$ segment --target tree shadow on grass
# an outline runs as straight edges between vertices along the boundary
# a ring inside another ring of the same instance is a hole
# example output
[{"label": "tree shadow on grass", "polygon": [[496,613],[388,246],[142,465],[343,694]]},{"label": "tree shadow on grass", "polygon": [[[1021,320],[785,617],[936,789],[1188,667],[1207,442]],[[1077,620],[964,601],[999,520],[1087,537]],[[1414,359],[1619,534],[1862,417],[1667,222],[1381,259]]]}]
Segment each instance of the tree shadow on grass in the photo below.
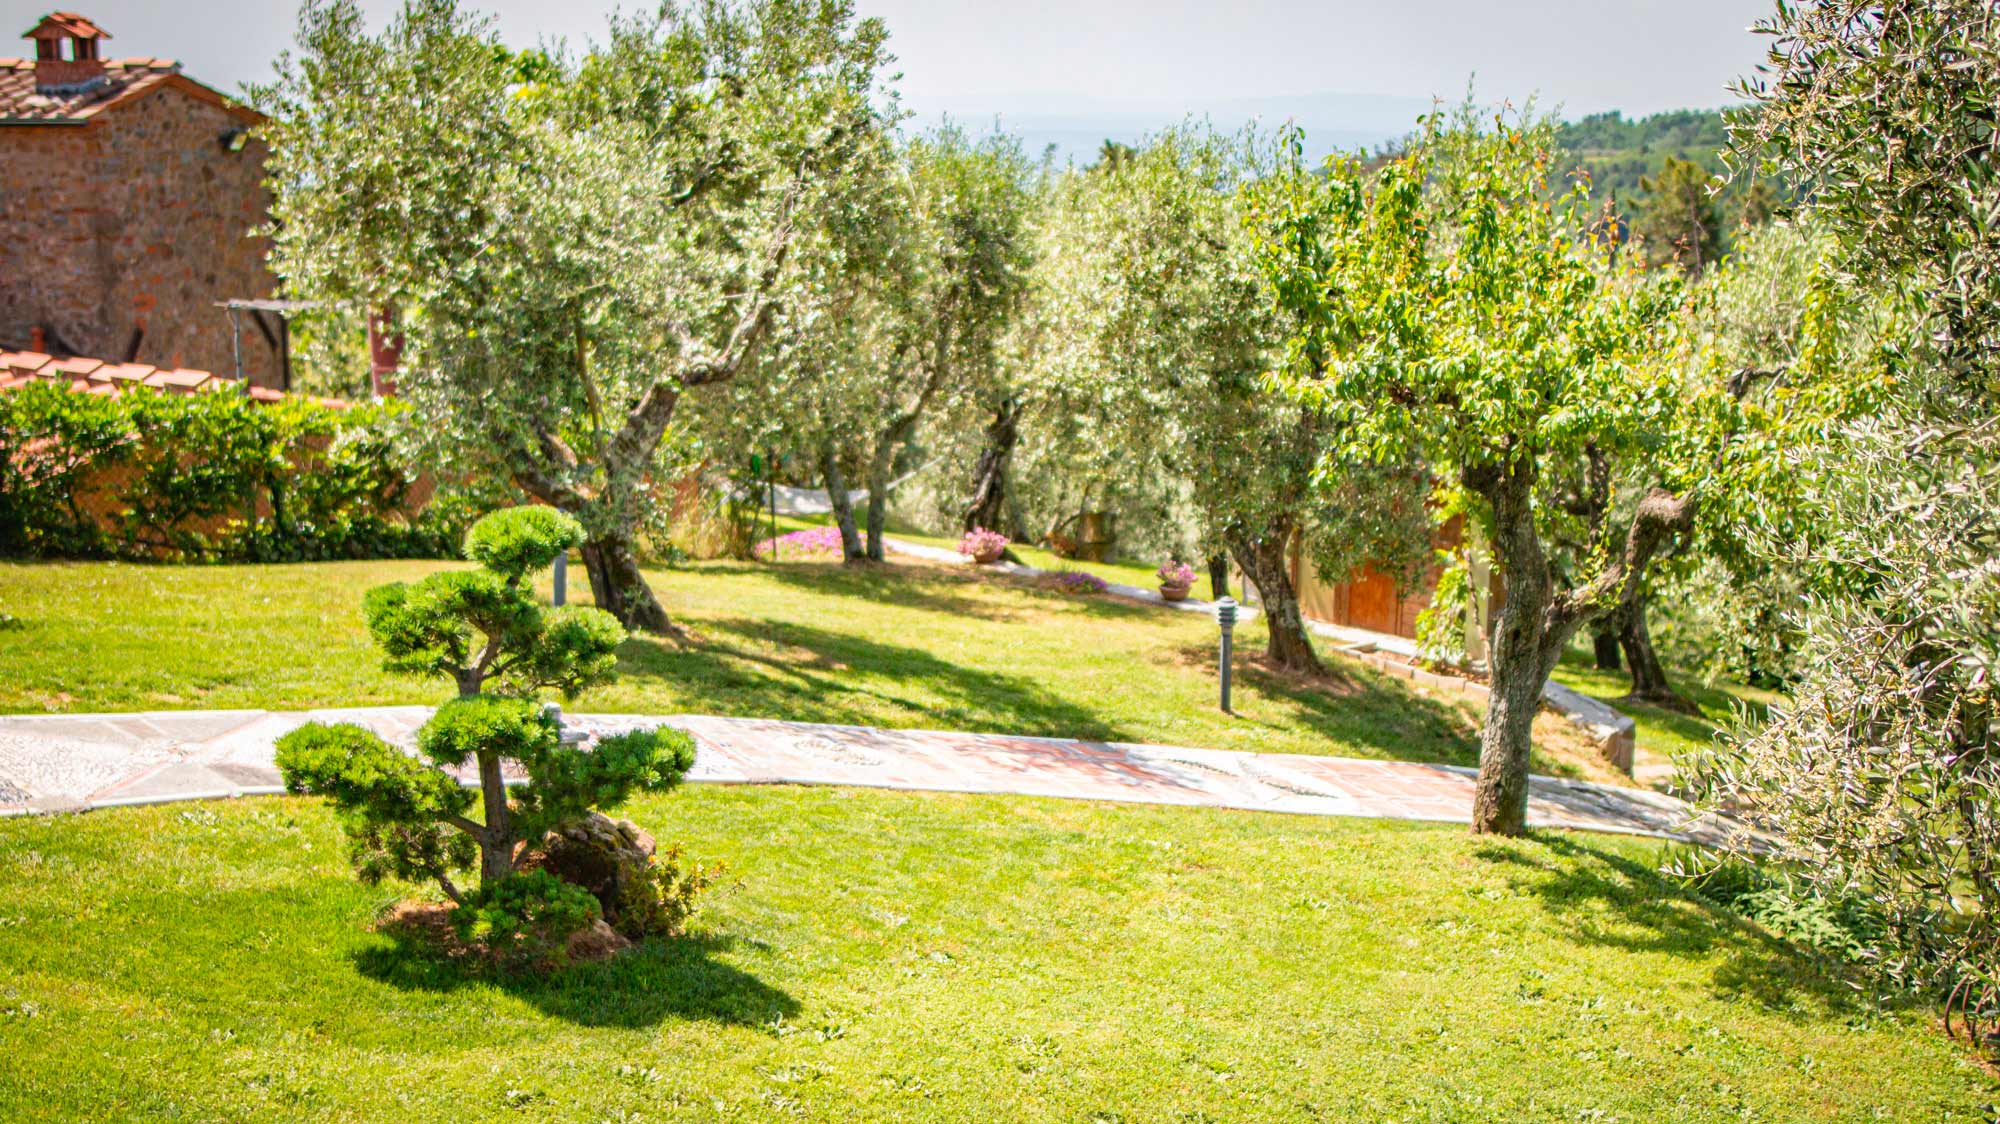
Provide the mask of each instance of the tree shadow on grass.
[{"label": "tree shadow on grass", "polygon": [[668,1019],[712,1021],[736,1025],[764,1025],[797,1014],[801,1005],[787,993],[713,957],[735,945],[731,937],[702,934],[671,940],[652,940],[604,962],[573,964],[545,975],[500,971],[449,957],[431,935],[417,928],[388,926],[380,932],[381,942],[356,952],[353,958],[360,973],[400,989],[444,993],[470,986],[494,986],[556,1018],[587,1027],[648,1028]]},{"label": "tree shadow on grass", "polygon": [[974,576],[888,563],[849,567],[836,563],[793,563],[767,566],[758,572],[778,582],[819,595],[847,597],[888,605],[990,621],[1009,621],[1019,618],[1017,608],[965,595],[965,587],[977,580]]},{"label": "tree shadow on grass", "polygon": [[[702,623],[711,638],[703,645],[680,648],[640,638],[626,642],[620,675],[636,684],[660,679],[695,691],[709,713],[784,720],[867,726],[906,726],[1066,737],[1104,741],[1126,740],[1120,731],[1094,712],[1051,693],[1030,679],[963,667],[921,650],[794,622],[729,617]],[[910,697],[897,692],[906,683],[916,690]]]},{"label": "tree shadow on grass", "polygon": [[1492,843],[1474,851],[1479,858],[1519,869],[1509,884],[1518,893],[1534,897],[1561,925],[1568,940],[1636,953],[1661,953],[1681,959],[1705,958],[1720,951],[1722,957],[1711,978],[1718,997],[1748,999],[1795,1022],[1855,1012],[1861,1004],[1859,993],[1829,971],[1829,966],[1737,915],[1702,898],[1647,865],[1572,835],[1538,832],[1528,845]]},{"label": "tree shadow on grass", "polygon": [[[1071,609],[1099,619],[1126,619],[1158,613],[1160,608],[1110,596],[1069,594],[1039,586],[1037,579],[998,572],[955,571],[945,567],[885,563],[868,566],[848,567],[837,564],[780,566],[766,570],[776,580],[825,595],[853,597],[895,606],[930,610],[984,620],[1017,621],[1020,608]],[[1013,590],[1025,596],[1020,607],[967,597],[954,591],[976,582]]]},{"label": "tree shadow on grass", "polygon": [[[1272,668],[1255,656],[1240,656],[1233,666],[1234,681],[1266,699],[1288,703],[1299,723],[1333,743],[1328,753],[1432,764],[1477,765],[1478,735],[1466,728],[1464,715],[1444,700],[1416,694],[1381,676],[1329,660],[1327,676],[1309,677]],[[1212,664],[1216,657],[1213,647],[1198,645],[1179,648],[1176,654],[1184,663]],[[1246,722],[1283,730],[1283,725],[1242,718]]]}]

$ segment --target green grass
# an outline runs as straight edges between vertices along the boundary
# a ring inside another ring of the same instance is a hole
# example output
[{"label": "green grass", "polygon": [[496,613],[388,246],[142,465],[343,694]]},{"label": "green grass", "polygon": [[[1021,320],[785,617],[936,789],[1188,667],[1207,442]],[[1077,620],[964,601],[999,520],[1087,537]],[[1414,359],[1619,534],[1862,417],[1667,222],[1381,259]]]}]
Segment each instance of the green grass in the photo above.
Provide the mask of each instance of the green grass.
[{"label": "green grass", "polygon": [[9,1121],[1063,1121],[1974,1121],[1995,1085],[1921,1013],[1869,1010],[1772,939],[1662,882],[1647,842],[1562,834],[1517,842],[1477,841],[1456,828],[1216,811],[851,790],[697,787],[628,810],[643,826],[729,865],[738,885],[714,899],[690,937],[539,981],[482,979],[369,930],[371,919],[405,889],[360,887],[346,871],[333,817],[311,800],[263,799],[0,822],[0,1116]]},{"label": "green grass", "polygon": [[1701,710],[1699,717],[1649,704],[1623,700],[1631,684],[1628,673],[1596,670],[1590,652],[1573,647],[1560,662],[1551,678],[1583,694],[1611,703],[1634,720],[1636,741],[1640,749],[1673,761],[1709,746],[1717,732],[1731,725],[1736,708],[1743,705],[1756,717],[1778,698],[1775,693],[1733,683],[1704,684],[1692,677],[1675,677],[1673,686]]},{"label": "green grass", "polygon": [[[1015,543],[1009,547],[1023,564],[1039,569],[1053,571],[1068,569],[1092,573],[1108,581],[1151,589],[1158,588],[1157,566],[1167,560],[1163,558],[1149,562],[1129,560],[1105,563],[1062,558],[1047,550],[1027,544]],[[956,551],[960,541],[958,537],[930,535],[905,527],[892,526],[888,537],[916,544]],[[783,533],[831,523],[830,517],[799,517],[781,516],[777,523],[779,532]],[[1211,582],[1204,565],[1195,564],[1196,578],[1190,592],[1192,599],[1213,600]],[[766,537],[768,532],[759,532],[759,537]]]},{"label": "green grass", "polygon": [[[620,680],[572,703],[578,711],[722,714],[908,728],[954,729],[1467,764],[1476,760],[1477,707],[1461,697],[1427,697],[1406,682],[1351,663],[1334,683],[1311,683],[1268,672],[1251,660],[1265,642],[1260,622],[1240,629],[1235,717],[1216,709],[1215,628],[1207,618],[1109,599],[1067,596],[962,567],[704,563],[649,574],[671,615],[695,632],[690,645],[634,637],[621,650]],[[18,619],[0,641],[0,712],[76,712],[187,708],[293,708],[434,702],[448,691],[440,684],[384,673],[362,625],[361,596],[371,585],[420,577],[443,563],[373,562],[258,566],[170,567],[99,563],[0,565],[0,603]],[[1587,751],[1552,742],[1536,768],[1575,775],[1608,776]]]}]

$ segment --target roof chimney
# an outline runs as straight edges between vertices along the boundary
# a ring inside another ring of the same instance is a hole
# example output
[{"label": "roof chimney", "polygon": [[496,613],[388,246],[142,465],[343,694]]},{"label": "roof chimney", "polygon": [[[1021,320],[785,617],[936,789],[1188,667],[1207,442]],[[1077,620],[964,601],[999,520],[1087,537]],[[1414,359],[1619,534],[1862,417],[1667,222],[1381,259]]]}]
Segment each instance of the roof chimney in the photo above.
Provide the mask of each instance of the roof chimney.
[{"label": "roof chimney", "polygon": [[105,66],[99,52],[99,41],[111,36],[85,17],[70,12],[52,12],[23,36],[36,42],[35,84],[37,92],[44,94],[72,93],[87,89],[104,80]]}]

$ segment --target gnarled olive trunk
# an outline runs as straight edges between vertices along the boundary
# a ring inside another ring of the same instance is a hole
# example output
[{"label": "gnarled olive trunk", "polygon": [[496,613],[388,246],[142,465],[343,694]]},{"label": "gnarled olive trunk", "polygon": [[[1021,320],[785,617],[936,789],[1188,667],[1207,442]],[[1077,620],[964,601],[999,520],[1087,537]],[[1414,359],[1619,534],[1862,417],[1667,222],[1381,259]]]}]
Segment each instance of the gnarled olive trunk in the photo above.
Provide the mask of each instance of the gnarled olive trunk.
[{"label": "gnarled olive trunk", "polygon": [[1592,631],[1594,665],[1597,670],[1612,671],[1623,670],[1620,655],[1620,637],[1617,629],[1600,622]]},{"label": "gnarled olive trunk", "polygon": [[1494,522],[1493,556],[1507,580],[1504,601],[1492,619],[1489,641],[1490,694],[1480,741],[1480,758],[1471,829],[1475,833],[1518,835],[1524,833],[1529,786],[1533,720],[1539,711],[1542,689],[1570,632],[1551,626],[1550,613],[1555,597],[1554,581],[1533,520],[1532,497],[1535,476],[1531,463],[1503,469],[1493,469],[1467,481],[1491,506]]},{"label": "gnarled olive trunk", "polygon": [[970,532],[977,529],[1000,530],[1003,516],[1011,457],[1018,440],[1020,406],[1017,399],[1010,397],[1001,402],[986,430],[985,443],[974,469],[972,494],[963,513],[963,531]]},{"label": "gnarled olive trunk", "polygon": [[885,533],[887,497],[895,454],[901,443],[899,438],[887,435],[878,443],[868,466],[865,552],[868,559],[877,562],[885,561],[883,537]]},{"label": "gnarled olive trunk", "polygon": [[866,556],[855,524],[853,508],[845,476],[833,447],[831,443],[822,449],[821,458],[822,477],[829,497],[829,502],[842,538],[843,562],[852,563],[865,560]]},{"label": "gnarled olive trunk", "polygon": [[1207,569],[1211,584],[1212,598],[1217,599],[1228,596],[1230,587],[1228,554],[1212,555],[1207,562]]},{"label": "gnarled olive trunk", "polygon": [[1481,738],[1481,753],[1472,824],[1473,832],[1517,835],[1525,832],[1533,722],[1540,705],[1541,691],[1564,648],[1577,630],[1604,617],[1603,605],[1630,606],[1634,588],[1659,547],[1691,527],[1691,506],[1687,500],[1655,487],[1638,503],[1622,547],[1592,581],[1581,587],[1559,591],[1536,526],[1533,508],[1536,469],[1533,461],[1524,457],[1511,464],[1477,466],[1461,472],[1464,484],[1488,503],[1493,521],[1492,550],[1506,581],[1505,599],[1493,620],[1490,639],[1490,696]]},{"label": "gnarled olive trunk", "polygon": [[641,573],[634,544],[630,538],[622,534],[608,533],[587,540],[580,549],[596,606],[615,617],[627,629],[670,635],[677,631]]},{"label": "gnarled olive trunk", "polygon": [[1276,665],[1297,672],[1316,674],[1324,671],[1311,645],[1290,574],[1287,556],[1293,528],[1289,520],[1279,520],[1266,527],[1260,537],[1234,531],[1225,538],[1239,566],[1259,591],[1268,632],[1267,655]]},{"label": "gnarled olive trunk", "polygon": [[1643,595],[1638,595],[1620,616],[1618,638],[1631,674],[1631,685],[1626,698],[1692,714],[1699,714],[1697,706],[1674,689],[1651,641],[1646,619],[1647,601]]}]

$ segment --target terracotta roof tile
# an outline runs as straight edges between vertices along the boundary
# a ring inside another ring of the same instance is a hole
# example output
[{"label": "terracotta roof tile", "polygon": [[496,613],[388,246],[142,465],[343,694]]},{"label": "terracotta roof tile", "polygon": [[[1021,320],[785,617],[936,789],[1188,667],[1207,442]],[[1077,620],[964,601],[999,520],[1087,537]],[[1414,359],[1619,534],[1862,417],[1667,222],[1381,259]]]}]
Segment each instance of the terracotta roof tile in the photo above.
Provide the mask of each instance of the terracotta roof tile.
[{"label": "terracotta roof tile", "polygon": [[0,59],[0,124],[74,124],[86,122],[101,110],[179,74],[179,63],[173,59],[131,58],[105,61],[104,81],[83,90],[45,95],[36,90],[34,61],[29,59]]},{"label": "terracotta roof tile", "polygon": [[28,376],[52,362],[52,357],[43,353],[31,352],[0,352],[0,363],[17,375]]},{"label": "terracotta roof tile", "polygon": [[43,353],[0,351],[0,392],[37,382],[55,383],[80,392],[112,396],[137,385],[173,394],[243,391],[251,400],[268,404],[296,397],[330,408],[345,409],[351,405],[345,400],[293,394],[242,383],[204,370],[181,368],[167,370],[140,363],[110,363],[86,357],[57,360]]},{"label": "terracotta roof tile", "polygon": [[24,33],[22,37],[39,39],[72,37],[110,39],[111,35],[86,17],[73,12],[55,11],[44,16],[35,27]]}]

